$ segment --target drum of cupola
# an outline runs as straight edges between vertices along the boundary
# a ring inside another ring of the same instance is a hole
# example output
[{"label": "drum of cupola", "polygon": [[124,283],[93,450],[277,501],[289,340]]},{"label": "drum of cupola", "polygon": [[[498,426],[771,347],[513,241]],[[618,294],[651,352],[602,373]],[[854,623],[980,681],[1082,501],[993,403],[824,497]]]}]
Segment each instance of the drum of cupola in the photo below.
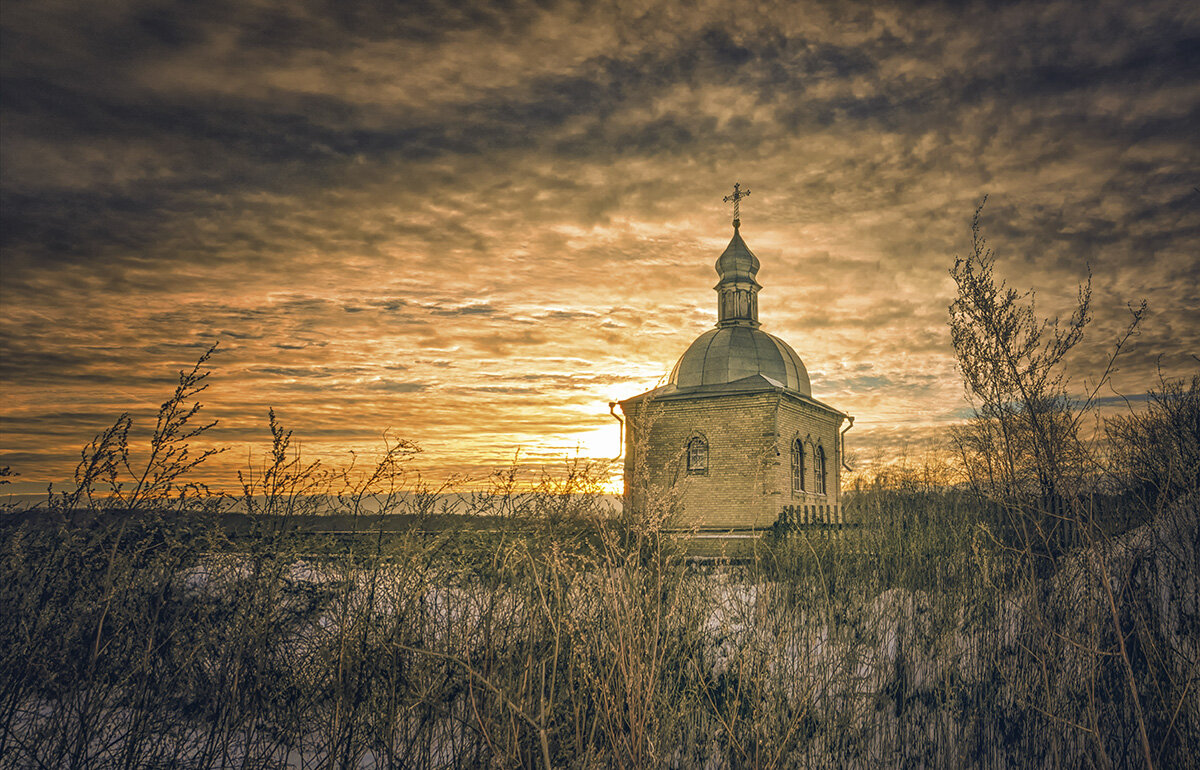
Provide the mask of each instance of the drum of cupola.
[{"label": "drum of cupola", "polygon": [[759,261],[740,236],[739,227],[735,224],[733,237],[715,265],[719,280],[714,289],[718,294],[718,326],[749,326],[755,328],[759,326],[757,296],[762,287],[755,279],[760,267]]}]

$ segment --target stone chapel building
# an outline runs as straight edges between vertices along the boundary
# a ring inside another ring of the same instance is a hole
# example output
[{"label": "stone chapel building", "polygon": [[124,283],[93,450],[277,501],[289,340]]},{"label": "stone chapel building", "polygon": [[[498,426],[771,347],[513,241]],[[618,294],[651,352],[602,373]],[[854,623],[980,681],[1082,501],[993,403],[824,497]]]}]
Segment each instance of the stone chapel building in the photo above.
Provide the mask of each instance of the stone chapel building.
[{"label": "stone chapel building", "polygon": [[809,377],[802,360],[786,342],[758,328],[759,261],[740,236],[739,199],[750,193],[736,188],[726,200],[735,204],[732,239],[717,261],[718,325],[698,336],[676,363],[665,385],[619,402],[627,423],[624,475],[626,509],[644,513],[670,500],[674,526],[704,530],[761,529],[775,524],[810,525],[841,523],[840,488],[844,433],[853,423],[853,418],[813,398]]}]

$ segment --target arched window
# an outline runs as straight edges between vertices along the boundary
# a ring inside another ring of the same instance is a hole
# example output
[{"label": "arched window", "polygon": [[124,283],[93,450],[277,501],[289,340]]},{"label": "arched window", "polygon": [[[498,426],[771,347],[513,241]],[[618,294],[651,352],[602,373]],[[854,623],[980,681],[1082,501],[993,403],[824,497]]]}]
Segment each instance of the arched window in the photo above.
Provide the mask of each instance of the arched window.
[{"label": "arched window", "polygon": [[826,457],[823,447],[817,446],[815,453],[815,468],[816,482],[815,491],[819,494],[827,494],[826,481]]},{"label": "arched window", "polygon": [[697,436],[689,440],[687,446],[687,469],[688,473],[703,473],[707,472],[708,459],[708,443],[703,437]]},{"label": "arched window", "polygon": [[803,444],[799,438],[792,443],[791,454],[792,492],[799,492],[805,490],[805,461]]}]

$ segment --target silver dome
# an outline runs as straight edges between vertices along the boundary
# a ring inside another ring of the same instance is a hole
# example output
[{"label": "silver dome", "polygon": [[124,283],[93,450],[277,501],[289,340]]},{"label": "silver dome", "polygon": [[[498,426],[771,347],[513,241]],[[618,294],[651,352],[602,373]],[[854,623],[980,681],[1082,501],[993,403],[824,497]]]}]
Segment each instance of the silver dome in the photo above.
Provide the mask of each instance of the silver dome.
[{"label": "silver dome", "polygon": [[703,334],[695,340],[679,360],[670,374],[669,383],[679,388],[689,388],[730,383],[759,374],[779,385],[812,398],[811,385],[805,366],[792,348],[780,339],[753,327],[737,325],[720,327]]}]

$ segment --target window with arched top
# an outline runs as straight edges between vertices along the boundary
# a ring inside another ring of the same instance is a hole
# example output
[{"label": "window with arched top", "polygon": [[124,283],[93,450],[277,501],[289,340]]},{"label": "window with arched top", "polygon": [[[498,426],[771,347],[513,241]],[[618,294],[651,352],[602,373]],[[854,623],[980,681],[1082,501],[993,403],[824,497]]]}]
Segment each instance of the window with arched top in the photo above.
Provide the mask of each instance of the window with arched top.
[{"label": "window with arched top", "polygon": [[792,492],[800,492],[805,490],[805,466],[804,447],[801,439],[797,439],[792,443],[791,454]]},{"label": "window with arched top", "polygon": [[686,456],[688,473],[706,473],[708,468],[708,443],[702,436],[696,436],[688,440]]},{"label": "window with arched top", "polygon": [[826,456],[823,447],[817,446],[815,453],[815,472],[816,480],[815,491],[819,494],[827,494],[826,477]]}]

